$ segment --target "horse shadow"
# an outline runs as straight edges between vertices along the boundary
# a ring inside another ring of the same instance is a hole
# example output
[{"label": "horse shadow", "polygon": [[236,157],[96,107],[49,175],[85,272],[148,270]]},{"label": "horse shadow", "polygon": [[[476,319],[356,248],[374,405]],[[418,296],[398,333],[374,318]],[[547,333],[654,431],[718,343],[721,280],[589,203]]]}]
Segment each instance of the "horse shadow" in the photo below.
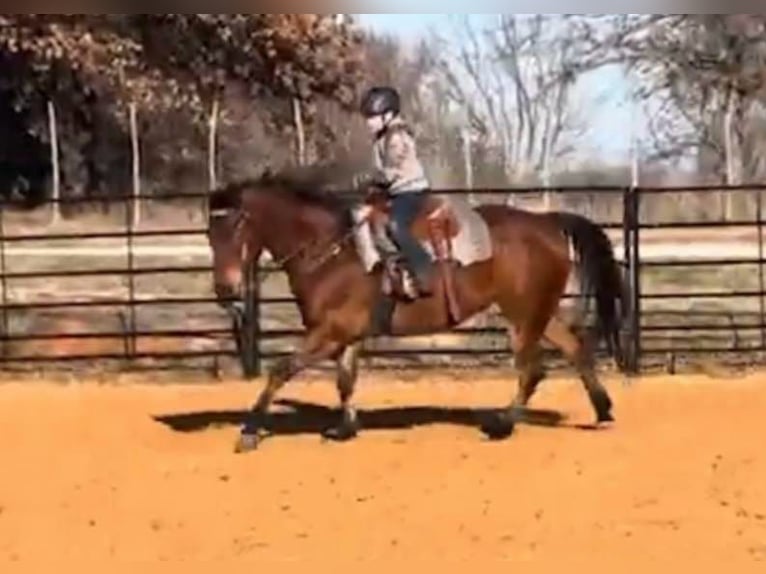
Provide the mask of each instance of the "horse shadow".
[{"label": "horse shadow", "polygon": [[[379,431],[406,430],[435,425],[451,425],[461,427],[479,428],[497,413],[497,409],[466,408],[400,407],[373,409],[359,409],[358,416],[362,431]],[[285,408],[270,413],[266,427],[269,433],[278,436],[310,435],[320,434],[339,423],[338,409],[303,401],[286,399],[275,401],[274,405]],[[174,431],[182,433],[202,432],[208,429],[242,425],[247,417],[247,411],[232,410],[182,413],[154,416],[155,421],[165,425]],[[528,408],[520,410],[519,422],[526,425],[555,428],[563,426],[567,417],[558,411]]]}]

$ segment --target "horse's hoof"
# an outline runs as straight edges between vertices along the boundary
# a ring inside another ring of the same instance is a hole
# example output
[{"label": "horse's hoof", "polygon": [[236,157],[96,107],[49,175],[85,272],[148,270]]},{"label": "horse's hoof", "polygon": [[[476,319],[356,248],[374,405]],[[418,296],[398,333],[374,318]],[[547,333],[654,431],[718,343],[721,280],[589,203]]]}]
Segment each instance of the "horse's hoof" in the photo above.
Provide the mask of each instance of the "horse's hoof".
[{"label": "horse's hoof", "polygon": [[323,438],[328,441],[344,443],[342,442],[348,442],[357,438],[359,433],[359,430],[357,426],[349,425],[342,425],[340,426],[331,428],[324,431]]},{"label": "horse's hoof", "polygon": [[607,402],[602,404],[597,404],[596,412],[597,420],[597,425],[612,423],[616,421],[612,413],[612,406],[611,402],[607,398]]},{"label": "horse's hoof", "polygon": [[597,424],[599,426],[611,426],[611,422],[612,423],[616,422],[614,416],[609,412],[605,412],[607,413],[602,413],[598,415]]},{"label": "horse's hoof", "polygon": [[497,441],[505,440],[509,438],[513,435],[515,428],[514,422],[509,416],[499,416],[491,419],[482,426],[482,431],[490,440]]},{"label": "horse's hoof", "polygon": [[258,449],[259,444],[260,440],[257,435],[247,434],[242,434],[238,439],[235,445],[235,454],[243,454],[255,451]]},{"label": "horse's hoof", "polygon": [[615,422],[612,413],[613,404],[607,393],[604,391],[594,393],[592,397],[593,406],[594,406],[597,417],[597,422],[598,424]]}]

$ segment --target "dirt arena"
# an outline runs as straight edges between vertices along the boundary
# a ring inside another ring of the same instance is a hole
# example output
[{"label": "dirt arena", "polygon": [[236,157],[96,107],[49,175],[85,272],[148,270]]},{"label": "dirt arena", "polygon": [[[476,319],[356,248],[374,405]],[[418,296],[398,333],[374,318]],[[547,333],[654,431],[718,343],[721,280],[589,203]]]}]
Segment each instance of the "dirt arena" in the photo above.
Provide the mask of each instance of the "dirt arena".
[{"label": "dirt arena", "polygon": [[259,388],[234,382],[211,385],[149,385],[128,381],[111,384],[8,383],[0,386],[0,435],[3,439],[0,472],[0,572],[43,572],[52,567],[61,572],[243,572],[275,565],[283,572],[344,572],[363,564],[366,572],[416,571],[429,564],[456,571],[509,572],[522,565],[526,572],[682,572],[766,572],[766,374],[726,380],[701,377],[645,378],[626,388],[620,380],[609,381],[619,422],[610,430],[588,430],[592,415],[583,390],[572,380],[551,380],[531,405],[539,411],[506,443],[487,443],[475,426],[485,408],[503,404],[511,393],[507,383],[491,376],[454,381],[431,374],[404,380],[364,372],[358,396],[366,431],[354,444],[323,444],[317,433],[334,419],[326,409],[335,405],[334,387],[305,380],[287,389],[275,424],[278,432],[256,453],[239,457],[232,453],[239,411],[251,402]]}]

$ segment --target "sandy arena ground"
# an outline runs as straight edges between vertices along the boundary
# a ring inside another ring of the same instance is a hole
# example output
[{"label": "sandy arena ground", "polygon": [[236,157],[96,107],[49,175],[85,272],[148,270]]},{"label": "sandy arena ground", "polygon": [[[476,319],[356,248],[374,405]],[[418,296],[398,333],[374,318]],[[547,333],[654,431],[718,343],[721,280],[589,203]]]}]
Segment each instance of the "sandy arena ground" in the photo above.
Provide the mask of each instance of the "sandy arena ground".
[{"label": "sandy arena ground", "polygon": [[572,380],[553,380],[543,387],[532,406],[563,414],[558,425],[553,412],[536,414],[538,424],[522,424],[511,441],[488,443],[474,426],[482,408],[502,405],[511,393],[507,382],[488,376],[468,383],[428,374],[407,383],[364,372],[358,397],[367,431],[351,445],[322,444],[317,433],[332,420],[324,407],[336,405],[333,385],[303,382],[286,389],[282,398],[299,401],[277,418],[280,435],[269,439],[257,453],[240,457],[232,453],[239,411],[254,399],[258,387],[236,383],[176,386],[22,383],[0,385],[0,572],[92,573],[257,572],[275,566],[281,572],[348,572],[362,564],[366,572],[415,572],[431,564],[450,571],[503,572],[600,572],[766,572],[766,374],[727,380],[700,377],[646,378],[625,389],[619,380],[609,382],[619,420],[614,428],[596,432],[584,428],[593,418],[582,388]]}]

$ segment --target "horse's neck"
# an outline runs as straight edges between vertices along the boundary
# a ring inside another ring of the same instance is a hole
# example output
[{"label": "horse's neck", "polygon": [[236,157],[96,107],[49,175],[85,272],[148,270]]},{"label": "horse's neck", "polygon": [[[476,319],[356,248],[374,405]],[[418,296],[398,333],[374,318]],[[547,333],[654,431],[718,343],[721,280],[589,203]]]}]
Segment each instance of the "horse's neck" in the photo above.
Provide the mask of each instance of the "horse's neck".
[{"label": "horse's neck", "polygon": [[320,210],[307,211],[297,206],[288,205],[282,209],[272,210],[264,215],[267,221],[264,247],[271,253],[273,260],[286,262],[288,272],[299,272],[303,266],[299,264],[314,256],[320,256],[324,245],[329,250],[333,241],[337,239],[338,222],[334,215]]}]

